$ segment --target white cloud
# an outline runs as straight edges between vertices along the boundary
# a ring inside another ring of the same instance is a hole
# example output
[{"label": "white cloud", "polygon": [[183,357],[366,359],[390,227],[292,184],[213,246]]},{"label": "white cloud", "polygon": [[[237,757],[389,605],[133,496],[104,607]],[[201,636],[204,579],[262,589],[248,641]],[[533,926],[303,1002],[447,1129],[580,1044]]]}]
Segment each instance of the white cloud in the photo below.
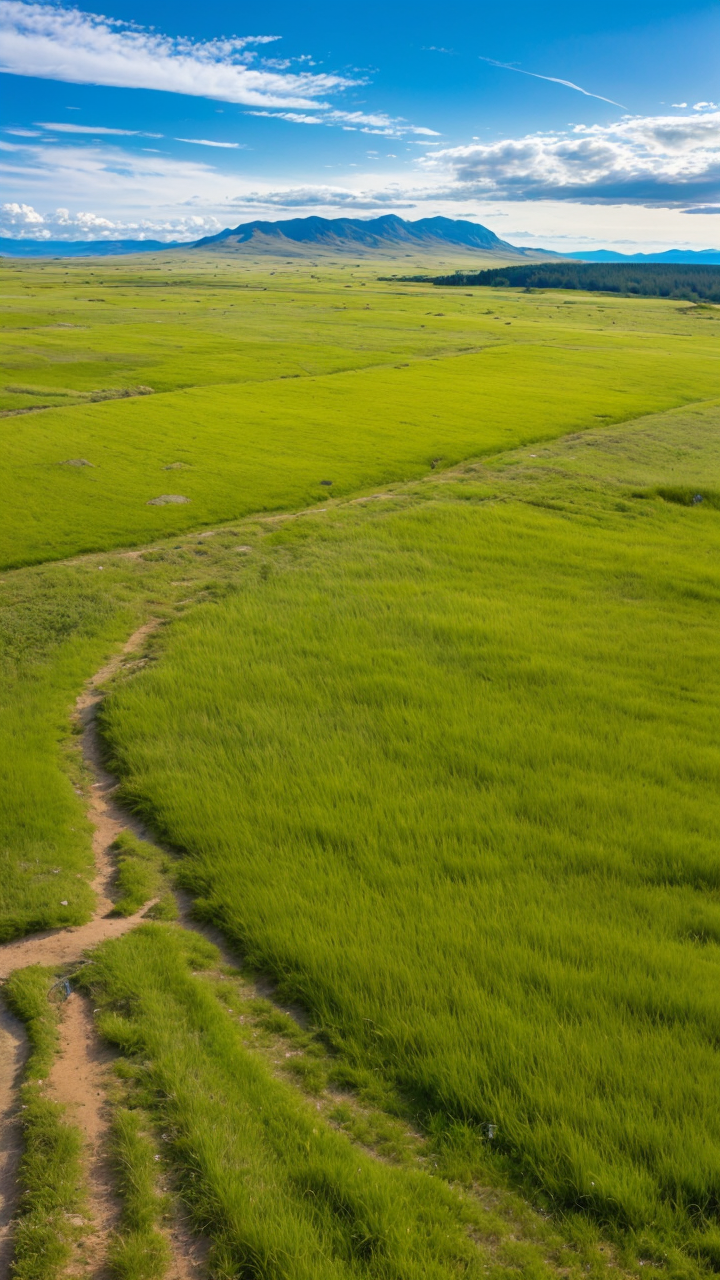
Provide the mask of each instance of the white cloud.
[{"label": "white cloud", "polygon": [[96,241],[122,239],[152,239],[190,241],[221,230],[221,225],[215,217],[188,216],[172,219],[155,219],[128,220],[120,218],[109,219],[92,212],[80,212],[73,214],[64,207],[42,215],[30,205],[10,202],[0,206],[0,241],[4,238],[63,241],[84,240]]},{"label": "white cloud", "polygon": [[[121,136],[137,136],[158,138],[163,135],[152,133],[101,126],[77,125],[69,123],[61,123],[35,122],[39,128],[58,132],[74,134],[110,135]],[[39,136],[36,134],[27,134],[24,136]]]},{"label": "white cloud", "polygon": [[473,195],[518,200],[568,199],[623,204],[627,203],[675,205],[716,199],[720,182],[720,112],[682,117],[626,117],[612,125],[575,125],[567,132],[538,133],[489,143],[476,143],[429,153],[420,162],[428,175],[448,178],[447,195],[463,200]]},{"label": "white cloud", "polygon": [[284,119],[293,123],[313,125],[339,126],[349,131],[356,129],[364,133],[374,134],[391,137],[401,137],[407,134],[421,135],[425,138],[441,136],[438,132],[426,127],[412,126],[401,118],[393,118],[381,112],[369,114],[357,111],[352,112],[337,110],[324,110],[322,115],[310,115],[303,113],[284,111],[250,111],[250,115]]},{"label": "white cloud", "polygon": [[13,202],[2,205],[3,219],[8,221],[12,225],[19,225],[23,227],[36,227],[44,223],[43,216],[36,211],[32,206]]},{"label": "white cloud", "polygon": [[675,103],[671,104],[673,108],[686,109],[688,104],[684,102],[685,103]]},{"label": "white cloud", "polygon": [[71,82],[159,90],[256,106],[303,109],[325,105],[316,101],[329,92],[343,89],[358,81],[331,74],[305,71],[293,74],[250,65],[256,53],[251,47],[278,39],[273,36],[255,36],[200,42],[171,38],[143,28],[79,10],[12,0],[0,0],[1,69],[9,73]]},{"label": "white cloud", "polygon": [[115,146],[77,146],[61,143],[51,146],[30,142],[21,148],[2,142],[0,150],[11,152],[0,160],[0,180],[4,191],[21,203],[43,208],[52,207],[59,202],[102,211],[113,223],[140,222],[149,216],[154,229],[165,224],[167,210],[172,209],[175,220],[191,202],[202,207],[194,212],[209,213],[237,192],[236,180],[201,161],[187,161],[165,154],[127,151]]},{"label": "white cloud", "polygon": [[202,139],[176,138],[175,141],[191,144],[218,148],[231,149],[235,149],[241,145],[236,142],[227,142]]},{"label": "white cloud", "polygon": [[406,209],[414,208],[417,200],[417,192],[406,192],[393,185],[385,190],[353,190],[346,187],[335,187],[309,184],[305,187],[245,193],[232,203],[245,208],[261,207],[270,210],[321,210],[334,209],[344,211],[375,211],[380,212],[389,208]]},{"label": "white cloud", "polygon": [[693,105],[693,110],[698,111],[714,111],[718,110],[718,104],[711,102],[705,102],[701,101]]}]

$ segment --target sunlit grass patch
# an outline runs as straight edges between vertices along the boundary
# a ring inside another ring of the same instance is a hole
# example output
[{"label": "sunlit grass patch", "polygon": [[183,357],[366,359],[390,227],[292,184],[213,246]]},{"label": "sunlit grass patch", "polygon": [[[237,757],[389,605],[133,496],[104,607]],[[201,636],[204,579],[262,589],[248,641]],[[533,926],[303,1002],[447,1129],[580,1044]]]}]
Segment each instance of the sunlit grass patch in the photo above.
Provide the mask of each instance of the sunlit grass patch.
[{"label": "sunlit grass patch", "polygon": [[[329,497],[321,481],[329,478],[333,495],[415,477],[470,456],[665,409],[716,394],[719,350],[708,325],[702,330],[673,303],[575,298],[572,306],[510,291],[464,298],[413,285],[401,291],[358,272],[357,288],[347,293],[345,272],[333,269],[319,285],[308,268],[273,279],[265,272],[250,289],[244,267],[197,260],[187,281],[161,275],[149,262],[133,273],[116,265],[32,268],[11,273],[17,289],[6,335],[6,408],[65,402],[65,406],[8,418],[2,457],[12,486],[0,561],[14,565],[147,540],[262,510],[311,505]],[[164,495],[188,499],[182,504],[148,505]],[[74,468],[65,464],[75,458],[92,465]]]}]

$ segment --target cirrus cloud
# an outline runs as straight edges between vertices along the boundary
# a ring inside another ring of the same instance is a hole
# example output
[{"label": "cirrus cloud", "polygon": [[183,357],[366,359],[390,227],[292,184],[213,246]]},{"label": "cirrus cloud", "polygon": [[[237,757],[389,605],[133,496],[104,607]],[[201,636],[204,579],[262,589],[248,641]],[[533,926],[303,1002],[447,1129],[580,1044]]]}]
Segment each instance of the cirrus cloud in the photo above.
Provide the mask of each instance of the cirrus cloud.
[{"label": "cirrus cloud", "polygon": [[78,10],[14,0],[0,0],[1,70],[8,73],[78,83],[158,90],[254,106],[307,109],[325,105],[317,102],[323,95],[346,88],[359,82],[336,75],[306,71],[287,73],[268,67],[250,65],[256,56],[256,48],[280,38],[275,36],[255,36],[199,42],[186,39],[173,39],[135,25]]},{"label": "cirrus cloud", "polygon": [[358,111],[335,110],[327,110],[321,115],[311,115],[304,113],[285,111],[251,111],[246,114],[282,119],[292,123],[314,125],[339,126],[347,131],[354,131],[391,137],[401,137],[407,134],[421,135],[423,138],[440,137],[438,132],[429,128],[411,125],[401,118],[393,118],[380,111],[369,114]]}]

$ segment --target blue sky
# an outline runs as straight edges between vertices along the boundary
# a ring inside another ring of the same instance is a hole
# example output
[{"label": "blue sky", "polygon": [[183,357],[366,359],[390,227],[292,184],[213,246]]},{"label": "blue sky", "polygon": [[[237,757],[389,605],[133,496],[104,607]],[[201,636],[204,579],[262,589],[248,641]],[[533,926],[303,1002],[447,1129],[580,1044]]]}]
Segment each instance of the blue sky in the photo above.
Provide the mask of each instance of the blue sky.
[{"label": "blue sky", "polygon": [[2,234],[64,239],[129,237],[188,238],[254,218],[283,218],[306,214],[370,216],[390,210],[410,219],[439,213],[481,221],[512,242],[559,248],[720,248],[720,102],[719,65],[720,7],[682,8],[665,0],[611,0],[603,5],[517,2],[511,6],[418,0],[410,7],[371,0],[360,8],[317,0],[312,7],[275,1],[246,12],[217,0],[198,5],[151,0],[141,7],[126,0],[96,9],[0,0],[3,115],[0,148],[3,179]]}]

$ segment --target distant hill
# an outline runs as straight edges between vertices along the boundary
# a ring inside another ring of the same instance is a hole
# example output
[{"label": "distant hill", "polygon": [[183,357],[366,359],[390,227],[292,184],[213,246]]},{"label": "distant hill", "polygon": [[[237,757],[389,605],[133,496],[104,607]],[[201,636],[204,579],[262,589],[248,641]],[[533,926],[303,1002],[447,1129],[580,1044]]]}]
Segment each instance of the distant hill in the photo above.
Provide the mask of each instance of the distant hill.
[{"label": "distant hill", "polygon": [[27,257],[40,257],[108,256],[152,252],[181,247],[179,242],[163,242],[152,240],[82,241],[47,241],[23,239],[0,238],[0,256]]},{"label": "distant hill", "polygon": [[200,240],[192,247],[279,254],[295,257],[329,251],[360,256],[414,256],[420,253],[457,251],[482,253],[486,257],[537,259],[556,258],[560,255],[516,247],[502,240],[486,227],[469,221],[438,217],[407,221],[395,215],[384,215],[377,218],[367,219],[310,217],[271,222],[257,220]]},{"label": "distant hill", "polygon": [[711,265],[720,265],[720,250],[711,250],[697,251],[673,249],[659,253],[638,254],[626,255],[606,250],[575,252],[564,254],[566,258],[587,262],[602,263],[653,263]]}]

